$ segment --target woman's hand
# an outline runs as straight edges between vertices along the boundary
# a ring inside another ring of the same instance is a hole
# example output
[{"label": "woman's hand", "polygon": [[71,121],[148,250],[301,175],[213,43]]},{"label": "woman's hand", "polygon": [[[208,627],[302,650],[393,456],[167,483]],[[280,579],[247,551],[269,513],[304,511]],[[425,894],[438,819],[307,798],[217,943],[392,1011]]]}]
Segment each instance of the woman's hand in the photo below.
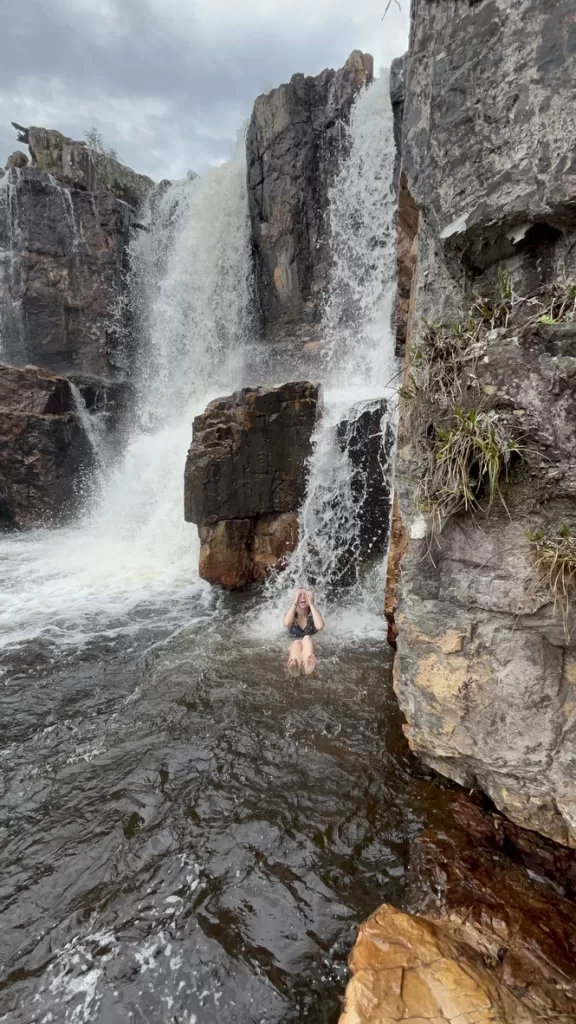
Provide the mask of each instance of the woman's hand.
[{"label": "woman's hand", "polygon": [[302,593],[302,589],[297,589],[294,594],[293,600],[292,604],[297,604],[301,593]]},{"label": "woman's hand", "polygon": [[314,603],[313,593],[309,590],[305,590],[304,592],[309,606],[312,607]]}]

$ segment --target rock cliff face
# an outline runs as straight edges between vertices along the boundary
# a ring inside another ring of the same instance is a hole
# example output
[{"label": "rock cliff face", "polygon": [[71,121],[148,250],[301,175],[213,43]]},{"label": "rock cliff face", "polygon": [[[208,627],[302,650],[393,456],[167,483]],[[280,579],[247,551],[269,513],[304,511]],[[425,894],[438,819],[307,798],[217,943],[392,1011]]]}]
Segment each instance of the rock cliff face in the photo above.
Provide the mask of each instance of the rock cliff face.
[{"label": "rock cliff face", "polygon": [[329,264],[325,218],[328,202],[328,192],[343,151],[342,126],[348,119],[353,102],[359,91],[373,79],[373,62],[370,56],[355,50],[340,71],[327,70],[315,78],[297,74],[289,82],[256,99],[247,138],[249,205],[252,228],[257,291],[264,331],[273,335],[288,333],[319,320]]},{"label": "rock cliff face", "polygon": [[210,582],[233,588],[263,579],[268,571],[296,546],[298,534],[298,511],[304,498],[306,481],[306,463],[311,451],[311,439],[319,408],[319,387],[307,382],[297,382],[274,388],[248,388],[210,403],[205,412],[194,420],[193,437],[185,468],[185,519],[198,525],[201,542],[200,575]]},{"label": "rock cliff face", "polygon": [[51,526],[66,519],[78,508],[86,478],[93,465],[93,452],[76,412],[73,394],[68,380],[35,367],[21,369],[0,365],[0,527],[27,529]]},{"label": "rock cliff face", "polygon": [[575,355],[576,243],[576,167],[574,159],[576,44],[573,4],[568,0],[521,3],[414,0],[411,43],[406,72],[400,224],[404,226],[403,274],[413,282],[406,306],[408,343],[397,462],[398,536],[406,544],[396,616],[399,633],[395,683],[411,747],[434,768],[468,786],[479,785],[512,820],[566,844],[576,845],[576,648],[570,607],[576,575]]},{"label": "rock cliff face", "polygon": [[55,132],[31,127],[21,137],[29,143],[32,160],[26,166],[12,157],[0,186],[0,248],[3,254],[0,269],[0,345],[4,359],[20,366],[32,361],[62,374],[72,371],[110,378],[124,375],[128,367],[126,343],[131,321],[126,296],[130,238],[136,219],[135,207],[153,184],[110,157],[104,156]]}]

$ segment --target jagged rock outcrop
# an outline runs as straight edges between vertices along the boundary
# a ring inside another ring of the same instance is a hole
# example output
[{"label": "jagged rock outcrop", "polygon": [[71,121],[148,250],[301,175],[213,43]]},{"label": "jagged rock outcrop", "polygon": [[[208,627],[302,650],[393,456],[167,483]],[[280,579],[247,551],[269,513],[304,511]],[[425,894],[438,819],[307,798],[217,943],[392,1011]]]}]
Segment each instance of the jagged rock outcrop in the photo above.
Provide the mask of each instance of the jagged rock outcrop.
[{"label": "jagged rock outcrop", "polygon": [[77,509],[87,474],[93,467],[93,451],[78,417],[70,384],[66,379],[35,367],[18,368],[0,365],[0,527],[28,529],[50,526],[64,520]]},{"label": "jagged rock outcrop", "polygon": [[210,403],[205,412],[194,420],[193,439],[187,458],[185,473],[185,519],[198,525],[201,543],[200,576],[207,580],[232,589],[260,579],[297,545],[298,511],[304,497],[306,481],[306,463],[311,451],[311,440],[319,409],[319,388],[308,382],[296,382],[273,388],[247,388]]},{"label": "jagged rock outcrop", "polygon": [[[575,391],[576,174],[572,141],[576,120],[572,83],[576,68],[572,3],[542,1],[535,3],[452,0],[439,4],[415,0],[406,78],[403,149],[404,210],[410,209],[404,257],[406,274],[413,272],[408,323],[407,367],[401,407],[396,482],[401,539],[409,548],[403,559],[395,622],[399,631],[395,684],[411,747],[430,765],[466,786],[479,785],[515,822],[576,847],[576,647],[570,621],[562,622],[562,581],[542,570],[559,555],[570,570],[572,537],[576,536]],[[411,241],[414,203],[418,211],[418,235]]]},{"label": "jagged rock outcrop", "polygon": [[154,185],[153,180],[134,171],[105,150],[92,148],[88,143],[75,141],[66,137],[56,130],[34,127],[25,130],[25,140],[28,144],[33,164],[49,173],[59,181],[71,188],[92,192],[109,192],[136,208],[150,193]]},{"label": "jagged rock outcrop", "polygon": [[430,830],[419,837],[411,860],[410,915],[385,904],[362,925],[349,962],[354,976],[348,987],[345,1008],[340,1024],[388,1024],[405,1020],[445,1024],[528,1024],[557,1020],[570,1024],[576,1021],[576,916],[572,883],[576,864],[573,854],[536,841],[498,816],[484,812],[460,796],[442,831]]},{"label": "jagged rock outcrop", "polygon": [[328,192],[343,152],[342,124],[347,122],[353,102],[359,91],[373,79],[373,61],[369,55],[354,51],[342,69],[325,71],[313,78],[296,73],[289,82],[256,99],[247,137],[248,184],[257,292],[264,331],[272,335],[288,333],[319,320],[329,264],[325,218],[328,202]]}]

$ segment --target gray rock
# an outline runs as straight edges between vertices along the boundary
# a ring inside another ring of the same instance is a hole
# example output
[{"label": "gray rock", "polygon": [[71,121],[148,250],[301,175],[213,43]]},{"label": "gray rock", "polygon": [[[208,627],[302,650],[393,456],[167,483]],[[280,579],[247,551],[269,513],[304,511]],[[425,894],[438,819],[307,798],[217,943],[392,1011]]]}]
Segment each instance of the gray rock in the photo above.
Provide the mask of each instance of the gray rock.
[{"label": "gray rock", "polygon": [[[419,483],[425,467],[405,400],[401,410],[396,482],[401,517],[410,538],[408,554],[403,558],[397,621],[399,633],[395,684],[411,747],[432,766],[462,784],[481,787],[514,822],[576,847],[576,652],[574,639],[568,640],[548,591],[537,583],[527,532],[542,528],[553,535],[564,522],[576,533],[576,356],[574,323],[491,331],[476,352],[460,400],[495,412],[521,442],[522,458],[505,489],[507,511],[497,502],[487,518],[462,515],[445,525],[435,542],[424,534],[430,525],[418,504]],[[557,282],[576,281],[576,179],[574,157],[576,52],[572,0],[521,2],[446,0],[442,3],[414,0],[412,33],[406,71],[403,153],[406,198],[418,208],[417,258],[404,259],[405,276],[412,278],[408,327],[408,362],[422,338],[422,319],[466,321],[475,292],[499,301],[498,267],[509,273],[515,295],[544,294]],[[411,215],[405,250],[415,225]]]},{"label": "gray rock", "polygon": [[108,377],[125,373],[128,367],[125,343],[130,323],[125,301],[128,267],[128,250],[134,213],[129,205],[107,192],[92,193],[63,187],[46,171],[34,166],[10,170],[0,198],[0,247],[7,254],[0,267],[0,328],[3,338],[3,357],[16,364],[37,363],[57,372],[77,372]]},{"label": "gray rock", "polygon": [[285,331],[287,326],[319,320],[329,264],[325,219],[329,190],[345,148],[342,128],[348,119],[353,102],[360,89],[373,79],[373,62],[370,56],[354,51],[342,69],[325,71],[315,78],[295,74],[290,82],[258,98],[255,103],[247,137],[249,204],[252,227],[257,292],[264,330],[272,332]]}]

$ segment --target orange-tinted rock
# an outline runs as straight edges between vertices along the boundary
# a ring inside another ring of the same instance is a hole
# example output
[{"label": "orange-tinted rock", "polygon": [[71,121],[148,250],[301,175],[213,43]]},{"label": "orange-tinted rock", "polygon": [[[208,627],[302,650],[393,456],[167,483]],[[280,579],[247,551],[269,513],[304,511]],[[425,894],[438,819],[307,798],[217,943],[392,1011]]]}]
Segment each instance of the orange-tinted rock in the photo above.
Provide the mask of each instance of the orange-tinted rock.
[{"label": "orange-tinted rock", "polygon": [[252,577],[254,581],[264,580],[270,570],[282,564],[288,554],[294,551],[298,542],[298,514],[294,512],[275,516],[263,517],[256,521],[254,529],[252,555]]},{"label": "orange-tinted rock", "polygon": [[319,408],[319,387],[309,382],[296,382],[270,388],[248,388],[210,403],[204,413],[195,418],[193,440],[188,455],[185,472],[185,518],[198,524],[201,540],[200,575],[210,582],[233,588],[264,579],[270,569],[281,566],[297,543],[299,508],[305,495],[307,464],[312,448],[312,436]]},{"label": "orange-tinted rock", "polygon": [[199,566],[200,577],[208,582],[232,589],[241,588],[252,581],[252,550],[253,524],[250,519],[233,519],[206,526],[201,526],[199,531],[201,543]]}]

